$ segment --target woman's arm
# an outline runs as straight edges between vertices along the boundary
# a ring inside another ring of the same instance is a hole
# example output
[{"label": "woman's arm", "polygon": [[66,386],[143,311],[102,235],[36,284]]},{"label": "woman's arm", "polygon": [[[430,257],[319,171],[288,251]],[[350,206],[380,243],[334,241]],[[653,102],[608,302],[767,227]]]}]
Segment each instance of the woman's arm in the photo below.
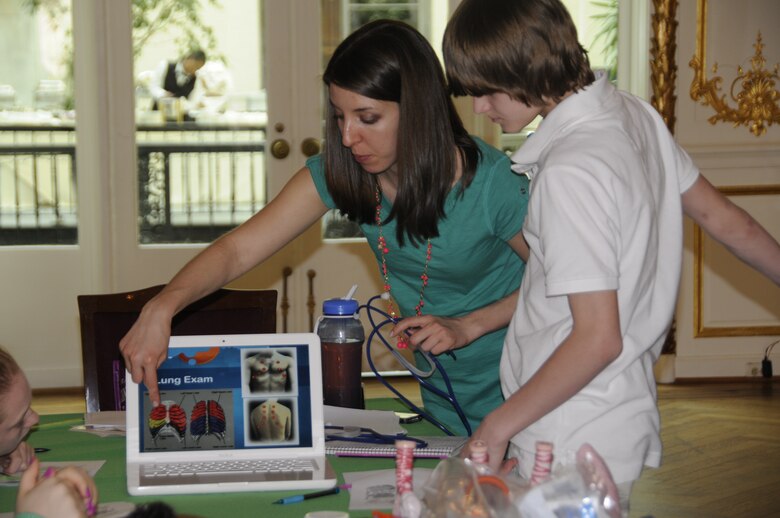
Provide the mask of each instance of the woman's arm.
[{"label": "woman's arm", "polygon": [[308,169],[303,167],[292,178],[275,199],[246,222],[217,240],[201,252],[181,269],[159,294],[145,305],[138,319],[127,334],[120,342],[120,348],[127,368],[136,383],[143,381],[149,389],[150,398],[156,406],[160,401],[156,378],[156,369],[165,360],[170,332],[171,318],[186,306],[237,278],[278,251],[323,216],[327,210],[317,191]]},{"label": "woman's arm", "polygon": [[[440,354],[449,350],[461,348],[469,344],[484,335],[508,325],[517,306],[519,290],[515,290],[505,297],[465,315],[454,318],[426,315],[405,318],[395,326],[391,334],[392,338],[408,330],[414,331],[407,342],[413,347],[417,347],[435,354]],[[522,232],[518,232],[508,243],[523,260],[527,260],[529,251]]]},{"label": "woman's arm", "polygon": [[724,245],[737,257],[770,279],[776,284],[780,286],[780,244],[748,213],[733,203],[715,188],[707,179],[700,175],[692,187],[682,194],[683,210],[712,237]]}]

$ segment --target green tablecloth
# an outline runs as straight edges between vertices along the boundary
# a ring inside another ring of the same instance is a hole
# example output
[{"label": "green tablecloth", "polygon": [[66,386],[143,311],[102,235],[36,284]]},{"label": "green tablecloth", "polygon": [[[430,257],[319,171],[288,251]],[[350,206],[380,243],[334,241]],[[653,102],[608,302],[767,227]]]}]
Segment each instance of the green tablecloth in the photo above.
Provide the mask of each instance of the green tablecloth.
[{"label": "green tablecloth", "polygon": [[[41,416],[39,427],[30,434],[28,441],[32,446],[50,448],[49,452],[38,454],[41,461],[106,460],[95,478],[101,502],[126,501],[136,503],[155,501],[164,501],[170,505],[180,514],[206,518],[276,517],[303,517],[307,512],[317,510],[348,510],[349,500],[348,492],[288,505],[272,505],[273,501],[282,497],[302,493],[298,491],[281,491],[245,493],[213,493],[207,494],[135,497],[129,496],[126,489],[125,456],[125,437],[100,437],[87,433],[70,431],[71,427],[83,423],[83,416],[75,414]],[[394,459],[352,458],[329,456],[329,460],[339,476],[339,483],[343,483],[343,473],[384,469],[394,469]],[[16,488],[0,487],[0,512],[14,511]],[[411,435],[442,435],[435,427],[425,422],[404,425]],[[370,409],[391,410],[404,410],[400,403],[391,399],[375,399],[367,402]],[[438,464],[437,460],[415,459],[415,467],[433,468]],[[371,517],[370,511],[351,511],[350,518]]]}]

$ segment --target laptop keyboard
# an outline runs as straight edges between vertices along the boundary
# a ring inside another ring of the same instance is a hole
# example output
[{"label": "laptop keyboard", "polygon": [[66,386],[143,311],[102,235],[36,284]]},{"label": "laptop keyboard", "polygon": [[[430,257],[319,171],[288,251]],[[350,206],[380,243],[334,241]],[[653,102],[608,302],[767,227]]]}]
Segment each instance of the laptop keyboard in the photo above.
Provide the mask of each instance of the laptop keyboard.
[{"label": "laptop keyboard", "polygon": [[149,477],[169,477],[199,475],[230,475],[253,474],[267,474],[291,472],[312,472],[316,469],[314,462],[310,459],[265,459],[261,460],[239,461],[240,460],[227,461],[171,463],[144,465],[142,471],[142,476]]}]

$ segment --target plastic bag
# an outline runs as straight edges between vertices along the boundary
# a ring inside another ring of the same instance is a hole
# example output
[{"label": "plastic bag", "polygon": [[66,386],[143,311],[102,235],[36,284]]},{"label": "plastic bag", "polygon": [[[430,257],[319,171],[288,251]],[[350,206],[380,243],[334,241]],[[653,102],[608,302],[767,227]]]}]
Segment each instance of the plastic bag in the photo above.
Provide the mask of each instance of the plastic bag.
[{"label": "plastic bag", "polygon": [[604,461],[589,444],[583,444],[578,451],[575,463],[556,469],[549,479],[534,486],[515,502],[522,518],[621,518],[621,513],[617,488]]},{"label": "plastic bag", "polygon": [[459,518],[464,517],[487,518],[620,518],[619,500],[616,487],[604,462],[590,445],[586,444],[578,450],[574,463],[556,467],[546,479],[534,485],[512,474],[495,474],[486,465],[455,457],[442,460],[434,471],[423,489],[422,518]]},{"label": "plastic bag", "polygon": [[514,495],[522,493],[528,486],[514,476],[502,476],[493,473],[483,465],[474,464],[467,459],[453,457],[441,461],[425,485],[423,500],[424,507],[422,517],[429,518],[482,517],[487,518],[521,518],[512,502]]}]

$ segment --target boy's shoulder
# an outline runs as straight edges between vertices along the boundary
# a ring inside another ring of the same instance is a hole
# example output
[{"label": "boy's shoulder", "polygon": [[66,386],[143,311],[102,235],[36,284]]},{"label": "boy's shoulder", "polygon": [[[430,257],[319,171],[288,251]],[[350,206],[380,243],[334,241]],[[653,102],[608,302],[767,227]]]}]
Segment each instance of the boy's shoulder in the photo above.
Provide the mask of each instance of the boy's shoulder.
[{"label": "boy's shoulder", "polygon": [[600,77],[585,88],[571,94],[561,101],[546,115],[542,124],[530,135],[528,139],[512,156],[513,161],[523,164],[572,159],[576,162],[579,155],[607,154],[620,148],[629,136],[633,122],[636,117],[644,119],[645,108],[634,96],[620,91],[604,77]]}]

